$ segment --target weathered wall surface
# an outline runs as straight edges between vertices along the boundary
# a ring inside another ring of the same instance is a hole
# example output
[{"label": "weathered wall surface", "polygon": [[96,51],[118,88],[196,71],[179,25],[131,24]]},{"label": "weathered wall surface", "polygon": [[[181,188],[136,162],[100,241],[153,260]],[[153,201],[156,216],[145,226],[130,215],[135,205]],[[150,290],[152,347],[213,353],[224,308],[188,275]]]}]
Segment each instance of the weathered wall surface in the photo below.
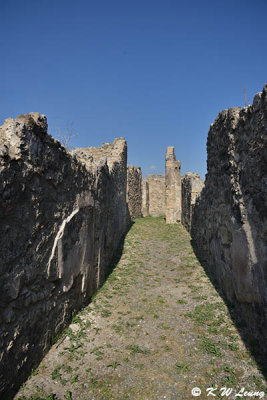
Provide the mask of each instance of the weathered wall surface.
[{"label": "weathered wall surface", "polygon": [[148,183],[147,178],[143,178],[142,181],[142,216],[145,217],[149,215],[149,194]]},{"label": "weathered wall surface", "polygon": [[129,165],[127,167],[127,202],[130,216],[131,220],[142,217],[142,179],[141,168]]},{"label": "weathered wall surface", "polygon": [[181,221],[181,206],[182,208],[181,199],[181,184],[180,165],[180,161],[175,159],[176,158],[173,146],[168,146],[166,153],[165,165],[166,183],[166,223],[171,224],[176,223]]},{"label": "weathered wall surface", "polygon": [[[144,182],[146,182],[143,187],[143,193],[147,186],[147,190],[146,194],[143,194],[143,208],[142,212],[143,216],[149,215],[155,217],[161,216],[165,216],[165,175],[156,175],[148,175]],[[146,205],[147,203],[147,209]]]},{"label": "weathered wall surface", "polygon": [[253,105],[243,109],[237,108],[222,111],[219,115],[210,129],[207,143],[208,159],[207,163],[208,169],[205,185],[200,198],[195,206],[192,224],[192,233],[199,250],[206,259],[228,299],[235,302],[248,323],[265,346],[266,351],[267,336],[267,198],[267,85],[264,86],[263,92],[255,96]]},{"label": "weathered wall surface", "polygon": [[187,172],[182,179],[182,219],[182,223],[190,233],[191,229],[191,224],[192,214],[197,197],[199,196],[204,185],[204,179],[203,181],[197,173]]},{"label": "weathered wall surface", "polygon": [[0,129],[0,285],[0,309],[1,315],[0,338],[0,397],[8,399],[17,387],[26,377],[50,345],[52,334],[61,330],[69,319],[72,311],[79,309],[91,296],[104,279],[108,266],[121,237],[128,225],[126,200],[127,152],[125,139],[116,139],[113,144],[105,145],[103,149],[77,150],[71,155],[59,143],[47,134],[46,117],[35,112],[15,119],[8,119]]}]

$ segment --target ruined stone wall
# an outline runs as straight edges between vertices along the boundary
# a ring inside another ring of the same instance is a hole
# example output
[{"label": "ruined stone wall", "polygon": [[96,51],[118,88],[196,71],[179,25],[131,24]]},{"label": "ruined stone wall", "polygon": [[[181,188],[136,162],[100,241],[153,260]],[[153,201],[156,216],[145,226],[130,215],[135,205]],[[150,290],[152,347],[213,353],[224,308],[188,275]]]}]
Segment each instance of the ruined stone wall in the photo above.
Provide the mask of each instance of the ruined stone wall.
[{"label": "ruined stone wall", "polygon": [[149,215],[149,194],[148,183],[147,178],[143,178],[142,181],[142,216],[145,217]]},{"label": "ruined stone wall", "polygon": [[142,181],[142,214],[144,217],[149,215],[153,217],[164,216],[166,217],[166,223],[176,223],[181,220],[181,184],[180,165],[180,161],[176,160],[174,151],[174,147],[168,147],[166,154],[166,175],[149,175],[144,179]]},{"label": "ruined stone wall", "polygon": [[[76,150],[71,154],[47,133],[46,117],[35,112],[15,119],[8,119],[0,129],[0,308],[1,315],[0,336],[0,397],[8,399],[28,375],[50,345],[52,336],[63,328],[69,320],[72,312],[79,309],[89,299],[105,278],[111,258],[128,224],[126,199],[127,155],[127,147],[124,139],[116,139],[113,144],[105,145],[103,149],[94,150]],[[98,162],[94,156],[94,152],[100,154]]]},{"label": "ruined stone wall", "polygon": [[207,261],[228,299],[236,303],[241,313],[262,343],[267,344],[267,204],[267,84],[262,92],[255,96],[253,105],[243,109],[237,108],[222,111],[210,128],[207,144],[208,159],[207,163],[208,171],[203,191],[195,207],[192,224],[192,235],[196,243],[199,252]]},{"label": "ruined stone wall", "polygon": [[[147,215],[155,217],[161,216],[165,216],[165,175],[148,175],[146,179],[147,188],[146,199],[148,203],[148,210],[145,209],[144,205],[145,200],[143,195],[143,209],[142,213],[144,217],[147,210]],[[144,190],[144,185],[143,188]]]},{"label": "ruined stone wall", "polygon": [[166,183],[166,223],[171,224],[181,222],[181,209],[182,205],[181,200],[181,184],[180,165],[180,161],[175,159],[176,158],[173,146],[168,146],[166,153],[165,165]]},{"label": "ruined stone wall", "polygon": [[77,148],[70,152],[75,155],[78,155],[80,160],[85,164],[91,168],[93,166],[97,167],[102,162],[107,162],[108,167],[112,168],[114,164],[120,161],[121,154],[123,143],[126,141],[122,138],[117,138],[111,143],[103,143],[101,147],[97,147]]},{"label": "ruined stone wall", "polygon": [[127,202],[130,216],[131,220],[142,217],[142,179],[141,168],[129,165],[127,167]]},{"label": "ruined stone wall", "polygon": [[188,172],[182,178],[182,215],[181,220],[182,218],[182,223],[189,232],[191,231],[191,224],[192,214],[197,197],[199,196],[204,185],[204,179],[203,181],[197,173]]}]

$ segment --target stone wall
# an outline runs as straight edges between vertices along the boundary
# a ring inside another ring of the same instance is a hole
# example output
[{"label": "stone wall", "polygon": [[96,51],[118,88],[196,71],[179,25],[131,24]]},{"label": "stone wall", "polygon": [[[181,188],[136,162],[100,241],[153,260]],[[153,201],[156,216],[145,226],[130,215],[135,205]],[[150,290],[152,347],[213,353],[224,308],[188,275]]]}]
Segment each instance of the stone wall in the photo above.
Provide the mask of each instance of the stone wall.
[{"label": "stone wall", "polygon": [[252,106],[243,109],[237,108],[222,111],[210,128],[208,136],[207,146],[208,158],[207,163],[208,171],[203,191],[195,207],[192,222],[192,235],[196,243],[199,252],[206,260],[216,277],[227,298],[236,304],[248,324],[265,347],[266,352],[267,333],[267,184],[267,84],[262,92],[256,95]]},{"label": "stone wall", "polygon": [[142,215],[145,216],[149,215],[155,217],[161,216],[165,216],[165,175],[148,175],[143,181],[142,187],[143,191],[142,202]]},{"label": "stone wall", "polygon": [[127,167],[127,201],[130,217],[133,220],[142,216],[142,179],[141,168],[129,165]]},{"label": "stone wall", "polygon": [[181,222],[181,184],[180,165],[180,161],[176,159],[176,158],[173,146],[168,147],[166,153],[165,170],[166,178],[165,176],[166,184],[166,223],[171,224]]},{"label": "stone wall", "polygon": [[191,223],[192,215],[195,203],[203,188],[204,184],[204,180],[200,178],[199,174],[188,172],[182,179],[182,223],[189,232],[191,232]]},{"label": "stone wall", "polygon": [[142,216],[145,217],[149,215],[149,195],[148,182],[146,178],[143,178],[142,181]]},{"label": "stone wall", "polygon": [[52,337],[64,327],[73,313],[86,303],[105,278],[111,259],[118,244],[128,225],[128,218],[126,201],[127,147],[124,139],[117,139],[111,144],[106,144],[100,149],[77,149],[71,154],[47,133],[46,117],[35,112],[27,115],[22,115],[16,119],[8,119],[0,129],[0,285],[0,309],[1,315],[0,338],[0,397],[8,399],[36,365],[51,343]]}]

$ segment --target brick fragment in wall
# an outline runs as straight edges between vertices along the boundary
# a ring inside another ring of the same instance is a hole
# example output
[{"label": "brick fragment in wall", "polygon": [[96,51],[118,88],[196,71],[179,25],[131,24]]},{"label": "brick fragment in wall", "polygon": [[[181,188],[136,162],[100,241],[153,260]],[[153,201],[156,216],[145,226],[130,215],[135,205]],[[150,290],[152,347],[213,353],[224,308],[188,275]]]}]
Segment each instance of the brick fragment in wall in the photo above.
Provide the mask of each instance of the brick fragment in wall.
[{"label": "brick fragment in wall", "polygon": [[47,134],[47,124],[46,117],[38,113],[32,113],[8,120],[0,128],[0,286],[0,311],[1,315],[0,338],[0,398],[10,398],[36,365],[50,345],[54,335],[62,330],[70,319],[72,312],[77,310],[87,303],[94,292],[105,279],[111,259],[129,223],[126,200],[127,170],[127,145],[123,138],[115,139],[113,143],[105,144],[100,148],[79,149],[69,152],[56,140]]}]

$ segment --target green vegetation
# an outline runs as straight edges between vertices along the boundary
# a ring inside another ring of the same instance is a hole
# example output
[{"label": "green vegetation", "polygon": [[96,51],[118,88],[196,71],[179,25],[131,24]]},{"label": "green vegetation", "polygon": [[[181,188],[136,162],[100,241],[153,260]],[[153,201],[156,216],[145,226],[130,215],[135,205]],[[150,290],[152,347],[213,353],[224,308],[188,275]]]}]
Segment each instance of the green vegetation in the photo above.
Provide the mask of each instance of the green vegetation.
[{"label": "green vegetation", "polygon": [[[144,218],[136,220],[125,238],[121,259],[113,264],[114,268],[104,284],[92,298],[92,302],[80,312],[72,315],[71,325],[57,337],[58,342],[53,348],[53,357],[41,363],[20,391],[23,400],[88,400],[94,398],[98,400],[134,400],[156,399],[163,394],[170,398],[192,399],[190,386],[196,377],[207,385],[227,386],[235,388],[248,386],[252,389],[263,390],[264,382],[262,375],[257,369],[257,365],[242,342],[228,312],[230,305],[224,303],[206,275],[202,267],[194,255],[189,236],[181,225],[166,225],[163,218]],[[253,354],[259,353],[259,344],[253,340],[251,347]],[[50,394],[51,388],[54,394]]]},{"label": "green vegetation", "polygon": [[222,356],[222,354],[218,347],[218,346],[212,339],[205,337],[203,337],[200,344],[200,349],[205,351],[209,354],[220,357]]},{"label": "green vegetation", "polygon": [[187,304],[187,302],[186,301],[182,299],[178,299],[177,302],[177,303],[182,304]]},{"label": "green vegetation", "polygon": [[177,372],[182,373],[187,372],[185,371],[189,371],[190,367],[189,364],[185,363],[177,363],[176,362],[175,367],[177,371]]},{"label": "green vegetation", "polygon": [[132,344],[132,345],[125,346],[127,350],[131,350],[131,354],[138,354],[136,353],[145,354],[149,354],[150,352],[150,350],[148,349],[143,349],[141,348],[137,345]]},{"label": "green vegetation", "polygon": [[122,364],[118,363],[120,362],[114,361],[106,366],[109,367],[107,368],[112,367],[114,369],[115,369]]}]

